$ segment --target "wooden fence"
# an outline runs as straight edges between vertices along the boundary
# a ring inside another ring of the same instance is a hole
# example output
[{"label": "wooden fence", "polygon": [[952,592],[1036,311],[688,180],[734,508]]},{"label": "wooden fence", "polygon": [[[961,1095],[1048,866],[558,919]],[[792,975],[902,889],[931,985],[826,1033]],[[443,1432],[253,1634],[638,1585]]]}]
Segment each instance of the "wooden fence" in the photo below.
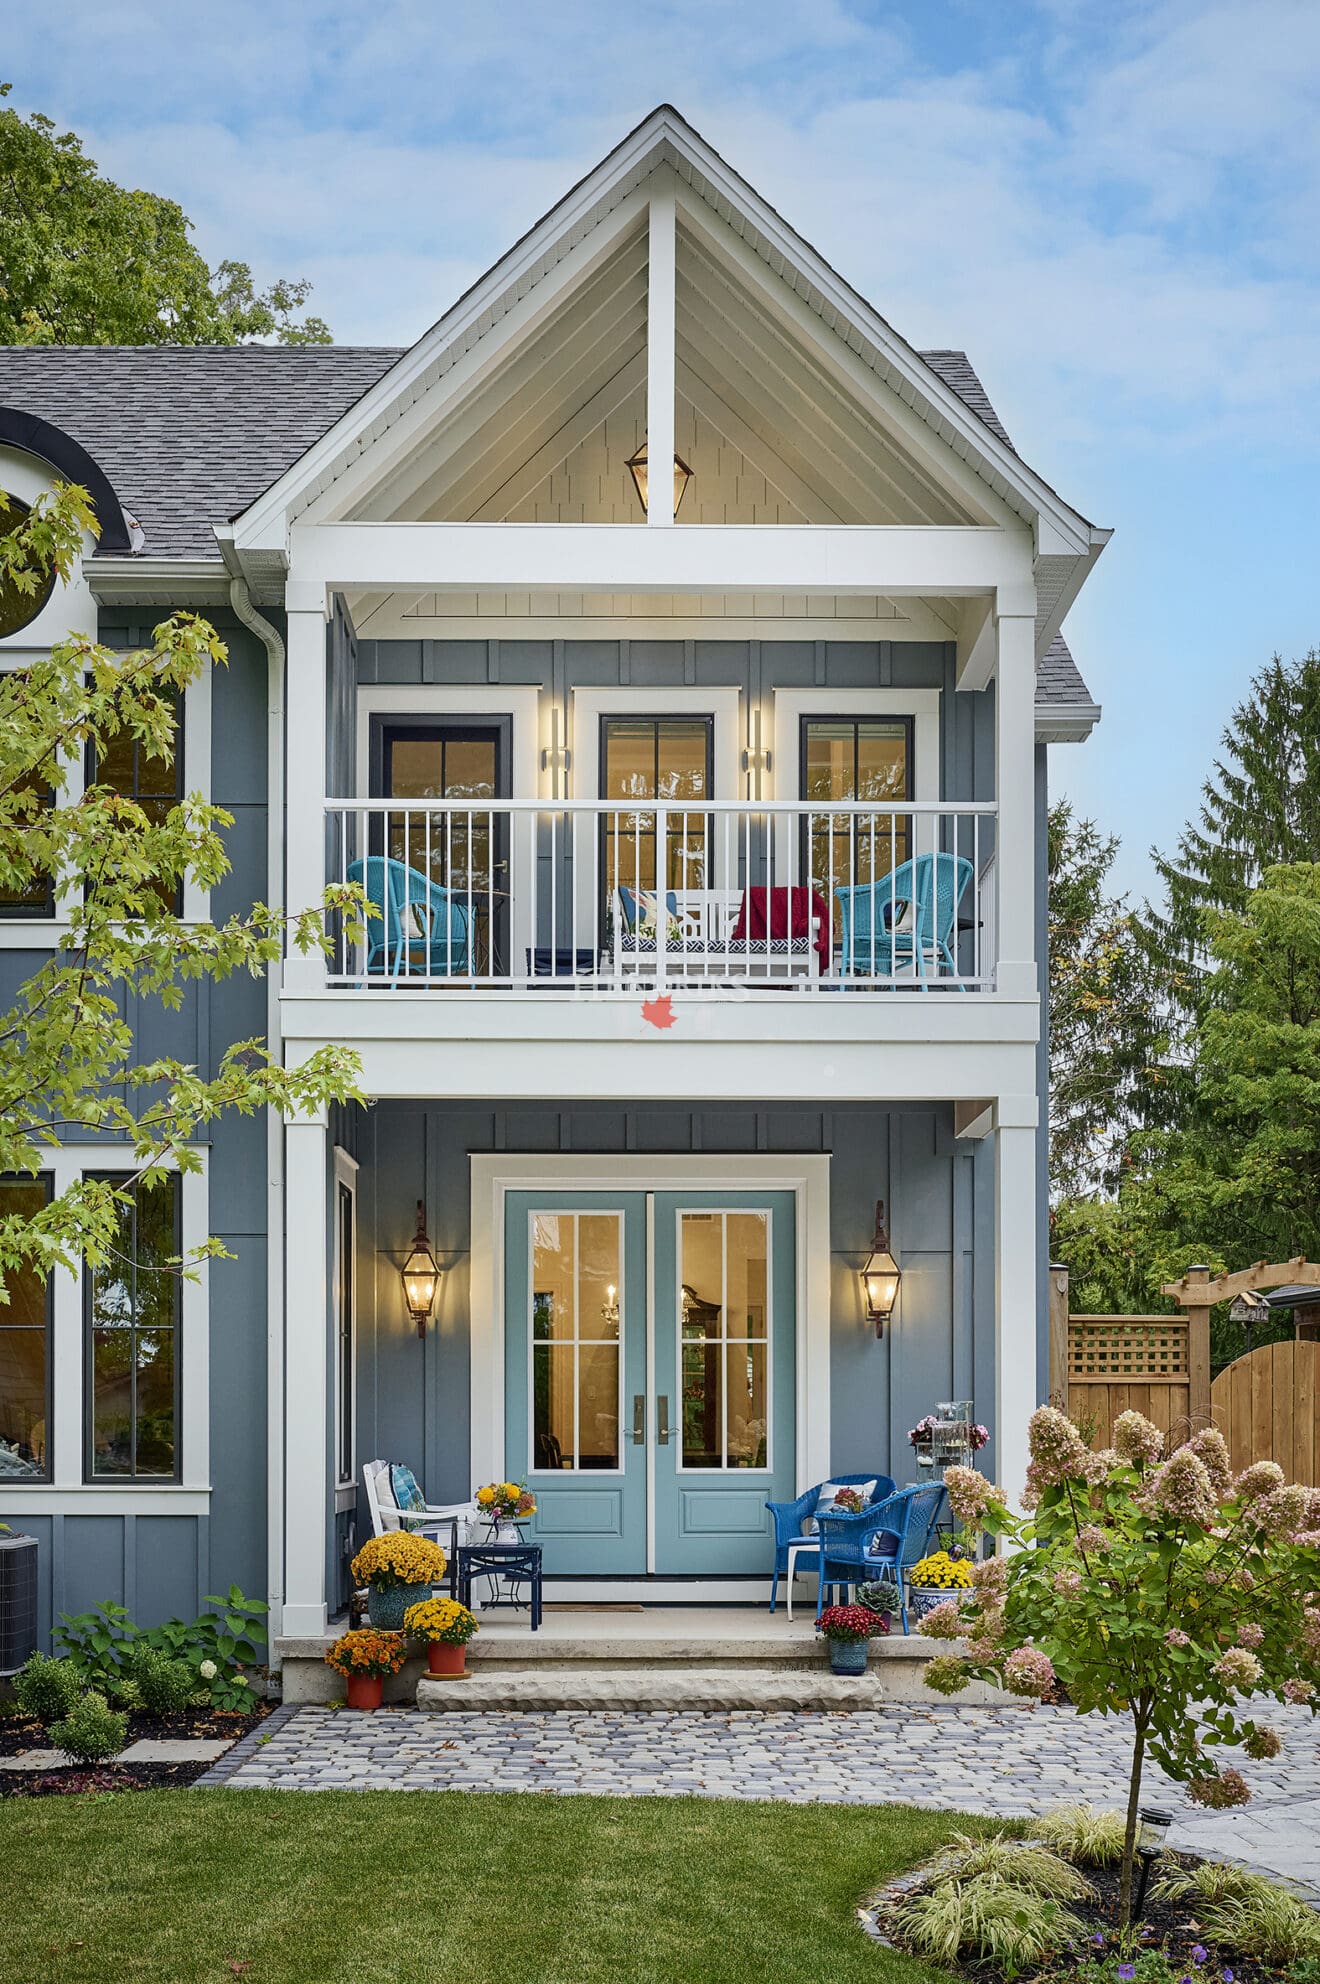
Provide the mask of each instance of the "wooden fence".
[{"label": "wooden fence", "polygon": [[1320,1343],[1313,1341],[1284,1341],[1260,1346],[1230,1364],[1215,1377],[1211,1390],[1212,1416],[1226,1438],[1235,1467],[1257,1460],[1272,1459],[1282,1467],[1288,1480],[1314,1487],[1320,1486]]},{"label": "wooden fence", "polygon": [[1190,1315],[1104,1316],[1072,1315],[1068,1316],[1066,1385],[1069,1415],[1089,1432],[1093,1445],[1108,1445],[1113,1420],[1128,1408],[1141,1412],[1166,1434],[1182,1437],[1209,1420],[1211,1409],[1207,1339],[1205,1356],[1196,1355],[1194,1321]]}]

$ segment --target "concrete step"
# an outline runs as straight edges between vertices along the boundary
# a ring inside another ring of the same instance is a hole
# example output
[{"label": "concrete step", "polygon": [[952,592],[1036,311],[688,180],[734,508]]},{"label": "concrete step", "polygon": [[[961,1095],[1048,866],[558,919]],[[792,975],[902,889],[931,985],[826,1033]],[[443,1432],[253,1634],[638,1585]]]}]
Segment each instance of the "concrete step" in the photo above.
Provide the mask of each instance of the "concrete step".
[{"label": "concrete step", "polygon": [[620,1710],[714,1711],[723,1710],[854,1710],[882,1706],[888,1697],[883,1679],[872,1671],[860,1676],[835,1676],[823,1660],[808,1669],[748,1663],[722,1668],[667,1663],[655,1668],[631,1661],[625,1665],[578,1663],[557,1667],[546,1664],[524,1669],[499,1665],[461,1677],[421,1677],[417,1687],[417,1709],[433,1713],[499,1710],[534,1712],[554,1710],[599,1711]]}]

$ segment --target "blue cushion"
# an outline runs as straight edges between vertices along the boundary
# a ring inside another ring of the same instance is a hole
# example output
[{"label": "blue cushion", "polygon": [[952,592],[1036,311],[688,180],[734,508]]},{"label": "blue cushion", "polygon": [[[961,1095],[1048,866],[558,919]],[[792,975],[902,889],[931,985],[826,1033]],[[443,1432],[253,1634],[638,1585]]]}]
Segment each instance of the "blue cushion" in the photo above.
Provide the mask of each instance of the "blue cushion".
[{"label": "blue cushion", "polygon": [[390,1471],[391,1486],[396,1505],[401,1511],[424,1512],[426,1507],[425,1498],[411,1469],[404,1464],[391,1464]]}]

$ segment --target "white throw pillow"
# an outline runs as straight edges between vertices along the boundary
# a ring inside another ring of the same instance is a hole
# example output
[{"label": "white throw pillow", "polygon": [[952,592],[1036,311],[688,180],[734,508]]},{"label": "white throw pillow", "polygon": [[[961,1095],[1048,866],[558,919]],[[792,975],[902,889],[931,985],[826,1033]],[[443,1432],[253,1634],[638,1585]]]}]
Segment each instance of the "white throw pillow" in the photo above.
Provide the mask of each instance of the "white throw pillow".
[{"label": "white throw pillow", "polygon": [[815,1515],[805,1518],[803,1524],[803,1534],[814,1534],[817,1526],[817,1517],[822,1513],[828,1513],[834,1506],[840,1489],[848,1487],[859,1495],[863,1506],[867,1504],[876,1487],[876,1478],[856,1484],[828,1481],[822,1485],[818,1498]]}]

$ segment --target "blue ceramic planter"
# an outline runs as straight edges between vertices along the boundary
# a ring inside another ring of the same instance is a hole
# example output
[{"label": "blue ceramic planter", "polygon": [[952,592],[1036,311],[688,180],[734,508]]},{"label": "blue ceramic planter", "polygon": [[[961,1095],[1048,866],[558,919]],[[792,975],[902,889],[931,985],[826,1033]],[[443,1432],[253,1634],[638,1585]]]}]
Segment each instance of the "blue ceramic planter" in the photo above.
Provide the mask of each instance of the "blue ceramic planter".
[{"label": "blue ceramic planter", "polygon": [[408,1585],[384,1589],[373,1586],[368,1587],[368,1617],[372,1625],[382,1630],[404,1631],[404,1612],[413,1605],[422,1602],[431,1595],[431,1587],[427,1585]]},{"label": "blue ceramic planter", "polygon": [[866,1671],[868,1654],[868,1642],[863,1640],[855,1643],[830,1641],[830,1656],[832,1672],[842,1674],[859,1674]]}]

